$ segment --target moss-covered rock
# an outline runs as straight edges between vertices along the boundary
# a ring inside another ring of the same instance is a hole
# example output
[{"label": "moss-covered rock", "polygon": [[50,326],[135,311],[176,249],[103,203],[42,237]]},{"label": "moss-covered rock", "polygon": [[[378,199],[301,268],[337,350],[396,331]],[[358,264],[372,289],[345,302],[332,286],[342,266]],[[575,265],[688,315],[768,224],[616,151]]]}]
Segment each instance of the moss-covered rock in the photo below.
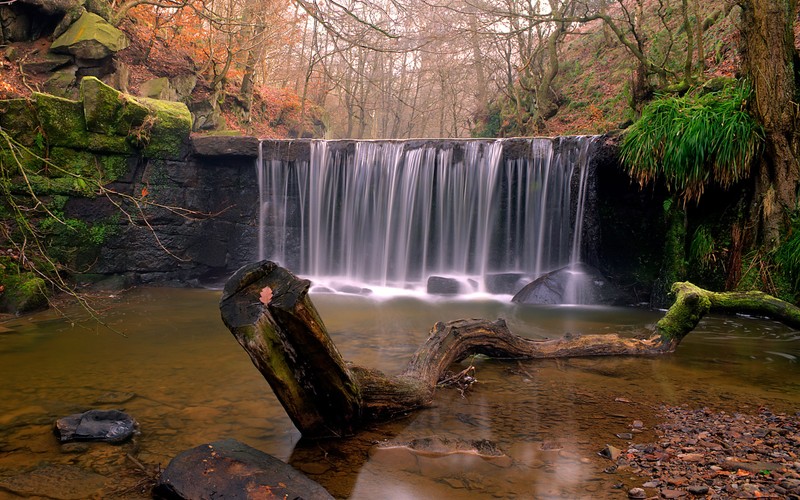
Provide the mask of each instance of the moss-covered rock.
[{"label": "moss-covered rock", "polygon": [[80,150],[76,150],[69,148],[55,147],[50,150],[49,160],[55,167],[57,171],[72,173],[80,175],[92,175],[99,171],[100,165],[98,156],[87,151]]},{"label": "moss-covered rock", "polygon": [[12,99],[8,100],[0,100],[0,127],[13,138],[23,144],[29,146],[35,144],[39,123],[34,105],[29,99]]},{"label": "moss-covered rock", "polygon": [[148,120],[142,127],[141,135],[144,146],[143,155],[148,158],[176,160],[184,157],[188,151],[189,138],[192,127],[192,118],[187,106],[183,103],[141,98],[141,102],[150,109],[152,120]]},{"label": "moss-covered rock", "polygon": [[88,131],[102,134],[127,136],[134,129],[142,126],[149,112],[148,108],[138,102],[133,98],[105,84],[95,77],[85,77],[81,82],[81,99],[83,104],[87,127]]},{"label": "moss-covered rock", "polygon": [[29,272],[19,273],[14,272],[9,269],[4,269],[0,277],[3,286],[3,290],[0,294],[0,310],[11,313],[16,314],[24,313],[46,308],[48,304],[47,289],[45,281],[41,278]]},{"label": "moss-covered rock", "polygon": [[59,53],[69,53],[79,58],[92,60],[103,59],[127,47],[129,42],[123,33],[96,14],[89,12],[84,12],[67,30],[52,43],[50,50]]},{"label": "moss-covered rock", "polygon": [[28,172],[38,172],[44,169],[44,162],[42,159],[43,151],[29,150],[31,149],[10,148],[4,143],[0,143],[0,168],[9,175],[14,175],[18,173],[21,168]]},{"label": "moss-covered rock", "polygon": [[36,110],[46,138],[50,146],[60,146],[80,149],[89,147],[89,141],[83,108],[83,104],[79,101],[75,101],[41,93],[34,93],[33,98],[36,103]]}]

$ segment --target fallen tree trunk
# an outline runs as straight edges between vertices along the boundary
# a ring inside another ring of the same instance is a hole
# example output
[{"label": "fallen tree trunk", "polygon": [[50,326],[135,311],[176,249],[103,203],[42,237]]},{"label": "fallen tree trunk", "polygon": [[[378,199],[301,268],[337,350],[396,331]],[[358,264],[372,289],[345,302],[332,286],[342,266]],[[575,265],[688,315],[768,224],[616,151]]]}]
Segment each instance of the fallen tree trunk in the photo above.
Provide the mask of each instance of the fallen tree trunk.
[{"label": "fallen tree trunk", "polygon": [[689,283],[675,283],[676,302],[646,339],[622,338],[615,334],[585,335],[569,335],[551,340],[534,340],[511,334],[504,320],[468,319],[435,324],[428,339],[414,355],[403,373],[395,377],[389,377],[377,370],[346,364],[331,340],[320,317],[307,294],[311,282],[296,277],[273,262],[263,261],[240,268],[227,282],[220,303],[223,321],[249,355],[254,364],[266,379],[296,426],[306,438],[351,435],[366,423],[389,419],[431,404],[437,384],[450,365],[477,354],[498,358],[529,359],[621,355],[653,355],[672,352],[709,310],[768,315],[800,327],[800,309],[760,292],[730,293],[708,292]]}]

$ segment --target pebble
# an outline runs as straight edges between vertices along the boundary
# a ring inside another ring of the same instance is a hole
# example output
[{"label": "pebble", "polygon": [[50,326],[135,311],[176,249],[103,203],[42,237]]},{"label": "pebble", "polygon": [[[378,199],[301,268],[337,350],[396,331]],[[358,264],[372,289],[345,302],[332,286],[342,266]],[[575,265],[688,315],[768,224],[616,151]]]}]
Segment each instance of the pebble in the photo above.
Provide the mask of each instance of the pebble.
[{"label": "pebble", "polygon": [[690,493],[699,496],[706,495],[709,491],[709,487],[705,485],[692,485],[688,487],[689,494]]},{"label": "pebble", "polygon": [[628,497],[632,499],[643,499],[647,498],[647,496],[643,488],[633,488],[628,491]]}]

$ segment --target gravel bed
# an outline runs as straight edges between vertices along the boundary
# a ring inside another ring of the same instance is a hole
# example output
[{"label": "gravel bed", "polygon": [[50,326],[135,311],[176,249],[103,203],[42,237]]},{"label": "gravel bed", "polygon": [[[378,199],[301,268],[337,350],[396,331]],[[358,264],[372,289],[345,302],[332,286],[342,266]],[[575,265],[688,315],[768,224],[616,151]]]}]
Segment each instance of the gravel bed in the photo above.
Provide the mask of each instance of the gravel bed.
[{"label": "gravel bed", "polygon": [[625,450],[611,449],[604,450],[617,461],[606,472],[620,473],[631,472],[643,478],[641,486],[629,489],[628,498],[695,498],[716,499],[739,498],[775,498],[800,500],[800,412],[793,415],[777,414],[763,408],[755,415],[703,409],[693,410],[686,407],[664,407],[658,411],[664,421],[656,427],[658,443],[632,444]]}]

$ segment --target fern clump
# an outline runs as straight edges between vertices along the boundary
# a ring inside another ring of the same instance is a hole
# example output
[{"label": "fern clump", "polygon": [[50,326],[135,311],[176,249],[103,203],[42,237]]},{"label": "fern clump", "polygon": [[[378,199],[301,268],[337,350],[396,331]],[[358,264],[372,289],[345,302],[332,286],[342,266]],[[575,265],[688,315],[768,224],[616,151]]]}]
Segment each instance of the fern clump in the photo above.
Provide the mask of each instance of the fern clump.
[{"label": "fern clump", "polygon": [[765,136],[760,125],[746,110],[752,90],[747,83],[729,84],[718,91],[698,95],[690,94],[680,97],[661,97],[644,108],[641,118],[627,130],[621,145],[621,159],[632,177],[644,185],[658,178],[663,179],[670,191],[675,192],[683,202],[698,201],[707,185],[715,183],[726,189],[735,183],[748,177],[754,158],[760,153]]}]

